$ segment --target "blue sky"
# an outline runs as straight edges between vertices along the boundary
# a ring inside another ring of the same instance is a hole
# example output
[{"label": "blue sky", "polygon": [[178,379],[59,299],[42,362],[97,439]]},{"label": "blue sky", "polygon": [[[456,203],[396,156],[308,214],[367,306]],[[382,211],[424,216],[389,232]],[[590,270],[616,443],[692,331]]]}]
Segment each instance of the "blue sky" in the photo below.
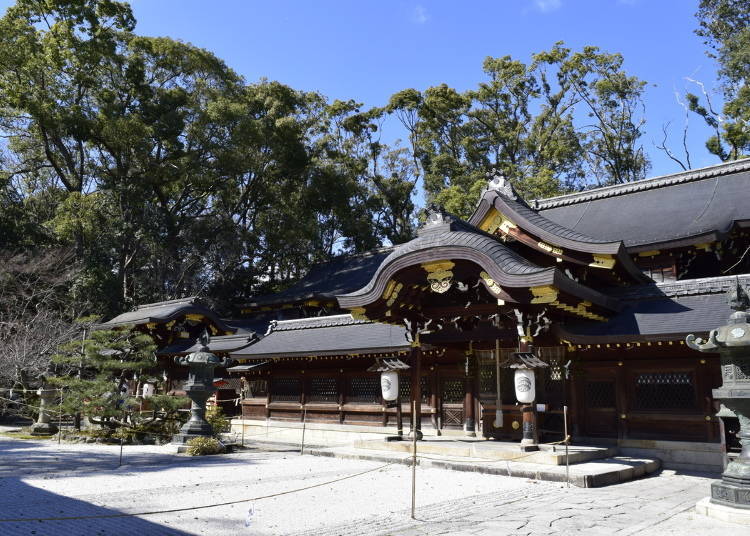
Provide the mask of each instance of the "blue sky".
[{"label": "blue sky", "polygon": [[[444,82],[460,90],[472,88],[484,77],[480,68],[484,57],[509,55],[526,62],[532,53],[545,50],[561,39],[574,50],[592,44],[606,51],[623,53],[626,71],[649,82],[645,99],[647,123],[643,143],[653,162],[651,176],[679,171],[678,167],[653,146],[662,140],[662,124],[672,121],[672,147],[679,148],[684,112],[675,101],[675,90],[685,93],[687,76],[705,82],[708,88],[716,86],[715,66],[695,33],[697,0],[576,0],[414,1],[277,0],[134,0],[132,4],[139,34],[169,36],[211,50],[252,83],[262,77],[280,81],[298,89],[319,91],[332,99],[354,99],[369,105],[383,105],[392,93],[410,87],[421,89]],[[695,168],[718,162],[703,148],[707,132],[697,117],[691,117],[689,141]],[[0,11],[12,3],[7,0],[0,0]]]}]

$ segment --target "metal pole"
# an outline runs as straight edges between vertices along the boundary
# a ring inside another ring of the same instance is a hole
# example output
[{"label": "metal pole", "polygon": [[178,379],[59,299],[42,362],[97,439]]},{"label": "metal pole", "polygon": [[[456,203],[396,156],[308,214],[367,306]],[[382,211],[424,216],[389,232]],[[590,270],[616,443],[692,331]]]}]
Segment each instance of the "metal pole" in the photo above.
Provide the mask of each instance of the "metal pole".
[{"label": "metal pole", "polygon": [[61,443],[62,427],[62,413],[61,409],[62,405],[62,400],[63,390],[64,389],[60,388],[60,398],[58,406],[58,447]]},{"label": "metal pole", "polygon": [[567,414],[568,409],[566,404],[564,407],[564,434],[565,448],[566,470],[566,479],[567,487],[570,487],[569,468],[569,462],[568,437]]},{"label": "metal pole", "polygon": [[120,446],[119,461],[118,466],[119,468],[122,464],[123,446],[123,439],[121,436],[120,441]]},{"label": "metal pole", "polygon": [[241,433],[242,437],[241,442],[241,446],[244,447],[245,431],[244,417],[241,413],[240,423],[241,421]]},{"label": "metal pole", "polygon": [[412,473],[412,484],[411,507],[411,518],[416,520],[415,513],[416,480],[417,447],[416,420],[416,401],[412,401],[412,430],[415,432],[412,434],[413,446]]},{"label": "metal pole", "polygon": [[304,452],[304,440],[305,436],[306,420],[306,406],[303,410],[303,423],[302,434],[301,449],[300,454],[302,455]]}]

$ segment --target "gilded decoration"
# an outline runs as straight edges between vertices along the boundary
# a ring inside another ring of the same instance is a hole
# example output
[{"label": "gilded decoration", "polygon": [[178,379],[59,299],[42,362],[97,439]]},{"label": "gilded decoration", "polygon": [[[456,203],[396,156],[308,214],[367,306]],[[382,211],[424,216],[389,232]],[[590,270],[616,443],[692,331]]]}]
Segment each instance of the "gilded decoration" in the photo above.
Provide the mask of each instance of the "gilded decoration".
[{"label": "gilded decoration", "polygon": [[499,294],[502,292],[502,288],[491,278],[487,272],[483,271],[480,274],[480,276],[490,290],[495,294]]},{"label": "gilded decoration", "polygon": [[607,318],[587,310],[592,304],[587,301],[581,301],[577,306],[572,306],[564,303],[559,300],[559,291],[555,286],[548,285],[546,286],[531,287],[530,290],[533,297],[531,301],[532,304],[549,304],[561,310],[589,319],[601,321],[605,321]]},{"label": "gilded decoration", "polygon": [[533,297],[531,301],[532,304],[551,303],[557,301],[559,292],[557,288],[550,285],[543,286],[529,287]]},{"label": "gilded decoration", "polygon": [[593,254],[593,261],[588,265],[592,267],[599,268],[612,269],[615,264],[615,259],[611,255],[605,254]]},{"label": "gilded decoration", "polygon": [[452,268],[456,265],[451,261],[445,260],[425,263],[420,266],[427,272],[427,280],[432,291],[438,293],[444,293],[451,288],[453,281],[453,275]]},{"label": "gilded decoration", "polygon": [[495,234],[498,230],[505,235],[509,234],[512,229],[516,229],[517,227],[508,217],[495,209],[491,209],[487,216],[480,222],[479,227],[482,230],[490,234]]},{"label": "gilded decoration", "polygon": [[537,244],[538,247],[543,250],[554,255],[561,256],[563,255],[563,249],[540,241]]},{"label": "gilded decoration", "polygon": [[389,280],[383,293],[382,297],[386,302],[387,306],[390,307],[394,304],[400,292],[403,288],[403,283],[397,282],[393,280]]}]

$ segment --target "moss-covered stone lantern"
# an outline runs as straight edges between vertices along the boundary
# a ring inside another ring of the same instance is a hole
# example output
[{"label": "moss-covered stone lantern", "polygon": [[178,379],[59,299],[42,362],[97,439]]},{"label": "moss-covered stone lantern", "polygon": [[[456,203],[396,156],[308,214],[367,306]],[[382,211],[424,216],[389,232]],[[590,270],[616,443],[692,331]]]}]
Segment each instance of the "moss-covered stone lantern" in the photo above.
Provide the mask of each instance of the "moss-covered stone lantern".
[{"label": "moss-covered stone lantern", "polygon": [[198,351],[185,356],[175,357],[175,363],[189,367],[189,377],[184,387],[185,392],[191,400],[191,414],[190,418],[173,438],[173,443],[184,444],[191,439],[197,437],[210,437],[213,433],[212,426],[205,420],[206,402],[209,397],[216,389],[213,384],[214,372],[215,367],[227,367],[233,361],[228,358],[221,358],[210,352],[208,346],[210,340],[208,335],[206,331],[198,340],[200,347]]},{"label": "moss-covered stone lantern", "polygon": [[731,314],[728,323],[710,332],[708,340],[696,339],[694,335],[689,335],[686,340],[687,345],[694,350],[711,353],[718,353],[721,359],[722,385],[713,391],[713,397],[719,400],[738,417],[740,425],[739,437],[742,448],[740,455],[728,464],[722,476],[722,481],[712,483],[710,504],[739,509],[733,517],[730,512],[725,515],[716,515],[716,509],[702,512],[713,516],[735,521],[745,519],[750,524],[750,325],[749,321],[750,297],[747,290],[738,279],[735,287],[729,293],[729,305],[735,312]]}]

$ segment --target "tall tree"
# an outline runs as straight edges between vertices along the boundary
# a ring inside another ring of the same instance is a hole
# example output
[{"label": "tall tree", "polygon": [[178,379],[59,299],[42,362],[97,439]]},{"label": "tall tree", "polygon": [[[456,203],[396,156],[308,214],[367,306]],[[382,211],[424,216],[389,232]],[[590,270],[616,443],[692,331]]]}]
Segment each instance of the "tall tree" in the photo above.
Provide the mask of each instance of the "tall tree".
[{"label": "tall tree", "polygon": [[509,57],[487,58],[482,66],[487,79],[474,90],[460,93],[444,84],[421,92],[411,89],[394,94],[385,110],[397,114],[409,133],[415,158],[424,174],[424,185],[428,198],[461,215],[469,215],[485,182],[485,174],[490,167],[501,170],[525,197],[544,197],[589,186],[626,182],[644,177],[649,165],[639,141],[643,125],[642,93],[644,82],[623,72],[621,55],[604,53],[592,46],[575,53],[558,42],[551,50],[534,55],[529,65]]},{"label": "tall tree", "polygon": [[723,103],[721,107],[712,103],[709,92],[704,90],[701,95],[688,94],[687,98],[690,109],[700,115],[714,132],[706,142],[707,149],[723,161],[733,160],[747,156],[750,145],[750,0],[701,0],[697,16],[700,28],[695,32],[703,38],[708,48],[707,54],[719,63],[718,75],[723,95]]}]

